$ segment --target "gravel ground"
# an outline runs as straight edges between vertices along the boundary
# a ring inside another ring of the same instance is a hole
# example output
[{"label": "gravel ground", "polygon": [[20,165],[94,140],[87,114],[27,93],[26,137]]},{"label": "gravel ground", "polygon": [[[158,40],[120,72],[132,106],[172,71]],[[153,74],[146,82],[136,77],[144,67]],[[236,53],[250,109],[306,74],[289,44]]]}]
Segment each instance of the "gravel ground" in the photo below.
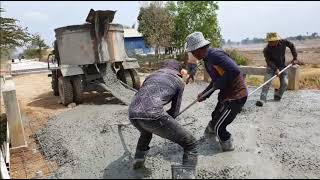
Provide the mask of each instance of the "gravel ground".
[{"label": "gravel ground", "polygon": [[[257,107],[253,105],[259,96],[259,91],[249,98],[243,110],[228,129],[233,135],[236,148],[233,152],[222,152],[215,137],[204,137],[203,132],[210,118],[211,112],[214,108],[217,101],[217,91],[213,94],[211,98],[204,102],[196,104],[176,119],[193,133],[199,142],[199,161],[197,171],[198,178],[320,178],[320,130],[320,91],[314,90],[301,90],[299,91],[287,91],[281,103],[269,101],[264,107]],[[139,135],[138,131],[131,125],[120,128],[115,124],[128,122],[127,106],[119,104],[106,104],[104,105],[80,105],[49,120],[47,125],[37,132],[41,143],[43,153],[48,159],[57,161],[60,167],[53,175],[46,178],[104,178],[113,179],[126,178],[171,178],[171,164],[180,164],[182,160],[182,148],[171,142],[155,136],[151,142],[151,149],[146,161],[147,170],[140,172],[134,172],[131,168],[131,162]],[[193,101],[197,94],[206,87],[207,83],[199,83],[186,85],[182,107],[183,108]],[[269,100],[273,96],[273,92],[269,92]]]}]

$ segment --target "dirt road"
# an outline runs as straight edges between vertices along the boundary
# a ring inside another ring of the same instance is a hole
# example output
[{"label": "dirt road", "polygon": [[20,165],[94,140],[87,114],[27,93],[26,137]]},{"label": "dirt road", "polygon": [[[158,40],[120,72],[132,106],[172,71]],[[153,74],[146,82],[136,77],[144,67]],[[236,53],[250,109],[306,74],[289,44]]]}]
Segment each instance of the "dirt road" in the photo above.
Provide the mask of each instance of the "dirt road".
[{"label": "dirt road", "polygon": [[[243,111],[229,128],[234,136],[236,148],[234,152],[222,153],[217,142],[214,137],[204,137],[203,132],[210,118],[210,114],[216,104],[216,92],[210,99],[191,108],[183,114],[177,120],[193,133],[199,142],[199,164],[197,174],[198,178],[320,178],[320,162],[319,129],[320,105],[320,91],[314,90],[301,90],[296,92],[287,91],[281,103],[269,101],[262,109],[253,105],[258,96],[259,92],[248,99]],[[67,112],[63,112],[49,120],[47,125],[37,133],[43,145],[43,152],[48,159],[57,161],[60,167],[51,177],[58,178],[171,178],[170,164],[177,164],[181,162],[182,156],[182,149],[177,145],[155,136],[151,143],[151,149],[146,162],[147,171],[138,173],[131,170],[131,163],[139,133],[133,126],[119,128],[114,124],[118,122],[128,122],[127,115],[127,107],[115,102],[103,105],[87,104],[81,105]],[[201,90],[205,88],[206,83],[187,85],[184,94],[182,108],[192,101]],[[270,92],[269,99],[274,95]]]}]

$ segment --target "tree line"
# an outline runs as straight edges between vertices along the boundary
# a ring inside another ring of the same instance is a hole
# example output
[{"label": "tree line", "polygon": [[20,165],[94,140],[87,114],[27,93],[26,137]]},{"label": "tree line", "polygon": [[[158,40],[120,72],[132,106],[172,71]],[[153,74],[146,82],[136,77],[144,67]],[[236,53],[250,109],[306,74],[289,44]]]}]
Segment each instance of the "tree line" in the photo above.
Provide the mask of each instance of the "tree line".
[{"label": "tree line", "polygon": [[168,1],[165,3],[162,1],[154,1],[150,2],[142,2],[137,19],[139,23],[138,30],[142,35],[147,45],[155,48],[155,55],[158,56],[160,47],[164,48],[168,48],[171,53],[173,48],[180,54],[184,52],[184,48],[187,36],[194,31],[201,31],[207,40],[208,39],[213,47],[220,47],[222,38],[221,37],[220,29],[217,18],[217,10],[219,9],[218,2],[212,1]]},{"label": "tree line", "polygon": [[[222,40],[222,45],[231,45],[248,44],[254,44],[265,43],[266,41],[266,39],[264,38],[259,38],[255,37],[251,39],[250,38],[246,38],[240,41],[241,42],[231,41],[229,38],[228,41],[226,41],[223,39]],[[314,39],[320,38],[319,34],[316,32],[310,34],[308,33],[305,35],[303,35],[291,36],[284,39],[292,40],[303,41],[303,40]]]},{"label": "tree line", "polygon": [[[0,21],[0,49],[1,47],[0,55],[0,59],[7,59],[11,56],[12,56],[14,50],[19,47],[23,47],[24,49],[23,55],[27,57],[28,58],[33,58],[38,57],[40,60],[44,50],[49,48],[49,47],[38,33],[32,34],[29,32],[27,27],[24,28],[17,24],[19,20],[12,18],[7,17],[3,17],[3,13],[6,11],[2,8],[0,8],[0,14],[1,12]],[[22,56],[21,54],[18,56]]]}]

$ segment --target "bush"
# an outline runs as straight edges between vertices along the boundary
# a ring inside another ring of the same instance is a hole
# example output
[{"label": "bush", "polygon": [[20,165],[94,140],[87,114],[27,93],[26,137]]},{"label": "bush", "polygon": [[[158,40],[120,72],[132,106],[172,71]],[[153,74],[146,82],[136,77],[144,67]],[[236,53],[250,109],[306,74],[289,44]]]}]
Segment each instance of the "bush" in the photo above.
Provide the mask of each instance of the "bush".
[{"label": "bush", "polygon": [[237,51],[234,49],[228,49],[226,50],[225,50],[227,54],[229,54],[230,57],[239,65],[248,65],[249,61],[250,60],[246,57],[242,55]]}]

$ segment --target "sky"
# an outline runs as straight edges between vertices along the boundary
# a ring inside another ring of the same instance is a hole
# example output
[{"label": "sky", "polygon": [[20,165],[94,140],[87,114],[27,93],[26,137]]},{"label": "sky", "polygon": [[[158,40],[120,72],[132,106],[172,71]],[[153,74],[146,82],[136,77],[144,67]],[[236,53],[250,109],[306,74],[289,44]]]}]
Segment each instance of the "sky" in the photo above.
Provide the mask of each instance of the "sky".
[{"label": "sky", "polygon": [[[317,32],[320,34],[320,2],[312,1],[240,1],[219,1],[218,20],[223,38],[227,40],[240,41],[248,37],[251,38],[256,37],[263,38],[267,32],[278,32],[281,37],[296,36],[296,35]],[[0,14],[4,17],[12,17],[21,21],[18,24],[28,28],[31,33],[38,33],[44,38],[47,43],[51,46],[55,38],[54,29],[59,27],[84,23],[90,8],[97,10],[116,10],[115,18],[113,22],[130,26],[137,22],[137,18],[141,4],[139,1],[47,1],[1,1],[1,7],[5,9],[5,13]]]}]

